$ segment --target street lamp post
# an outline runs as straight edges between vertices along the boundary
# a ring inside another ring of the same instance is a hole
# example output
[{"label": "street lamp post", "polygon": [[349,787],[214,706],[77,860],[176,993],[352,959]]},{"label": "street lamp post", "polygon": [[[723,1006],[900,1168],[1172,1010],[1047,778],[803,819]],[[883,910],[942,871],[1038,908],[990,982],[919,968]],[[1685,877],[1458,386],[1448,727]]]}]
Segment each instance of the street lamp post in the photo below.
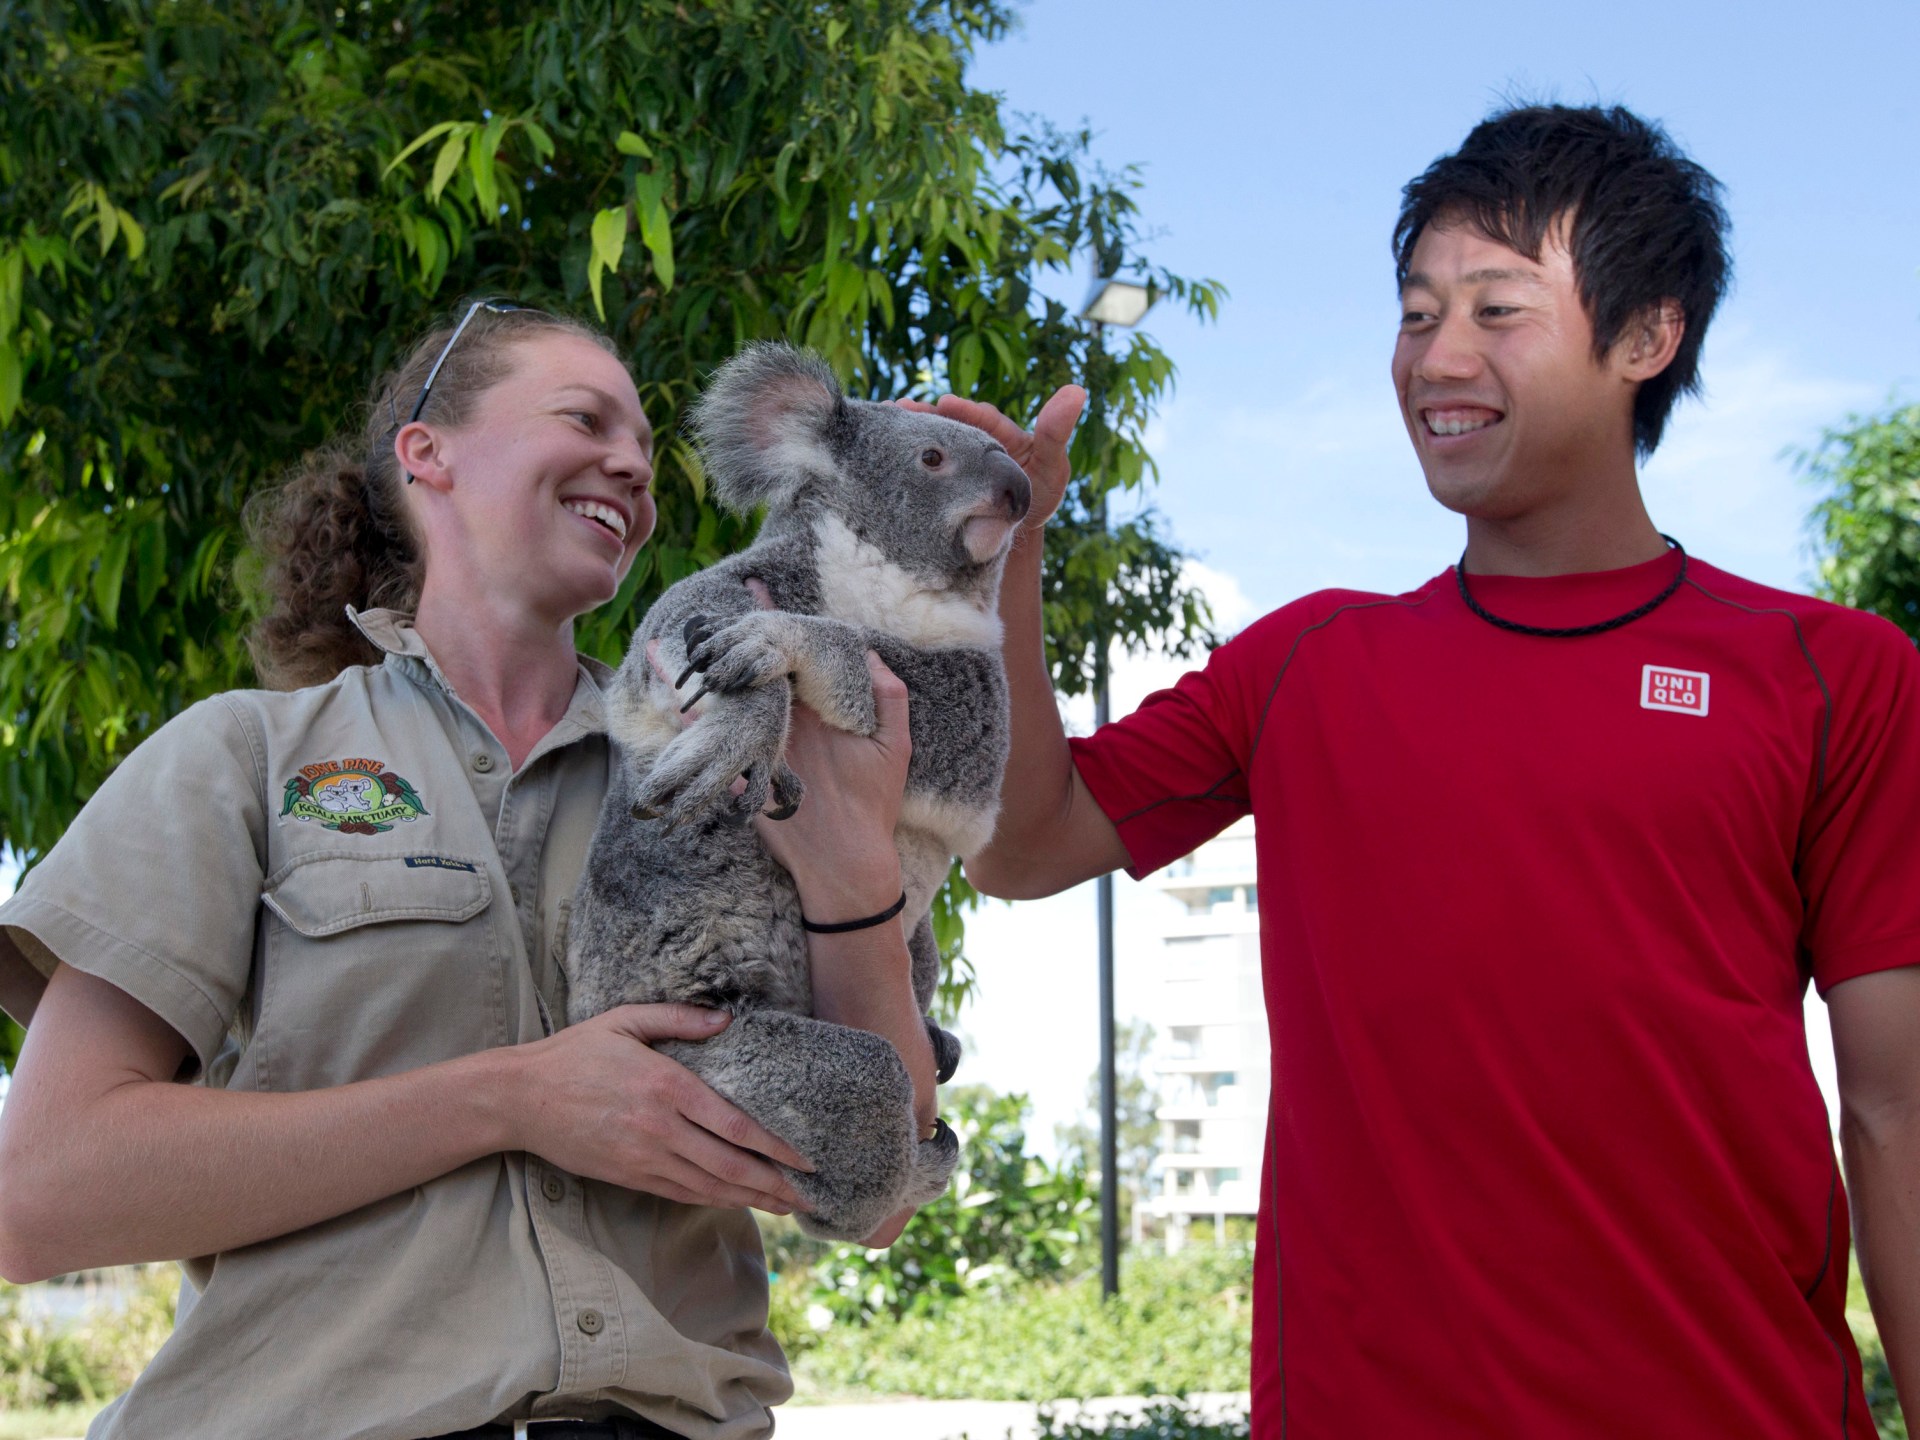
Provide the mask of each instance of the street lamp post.
[{"label": "street lamp post", "polygon": [[[1097,881],[1098,973],[1100,1042],[1101,1221],[1103,1297],[1118,1293],[1118,1240],[1117,1073],[1115,1047],[1114,896],[1112,874],[1102,874]],[[1113,276],[1097,277],[1078,315],[1092,327],[1092,349],[1086,373],[1092,412],[1099,415],[1103,401],[1104,330],[1108,324],[1129,328],[1141,319],[1157,298],[1150,286]],[[1109,668],[1109,638],[1104,602],[1098,615],[1094,673],[1095,725],[1104,726],[1110,719]],[[1106,530],[1106,508],[1104,492],[1094,502],[1092,517],[1100,532]]]}]

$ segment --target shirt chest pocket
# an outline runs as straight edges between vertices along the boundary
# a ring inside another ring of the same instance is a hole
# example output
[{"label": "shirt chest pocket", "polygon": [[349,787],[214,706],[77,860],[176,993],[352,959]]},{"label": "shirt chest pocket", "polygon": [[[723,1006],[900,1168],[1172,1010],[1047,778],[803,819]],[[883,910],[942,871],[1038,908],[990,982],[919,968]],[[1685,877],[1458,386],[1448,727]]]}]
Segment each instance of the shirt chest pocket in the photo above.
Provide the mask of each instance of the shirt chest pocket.
[{"label": "shirt chest pocket", "polygon": [[493,925],[491,879],[479,857],[334,854],[303,856],[281,871],[262,895],[264,931],[254,1031],[243,1066],[244,1078],[262,1089],[297,1090],[403,1071],[507,1042],[501,948]]}]

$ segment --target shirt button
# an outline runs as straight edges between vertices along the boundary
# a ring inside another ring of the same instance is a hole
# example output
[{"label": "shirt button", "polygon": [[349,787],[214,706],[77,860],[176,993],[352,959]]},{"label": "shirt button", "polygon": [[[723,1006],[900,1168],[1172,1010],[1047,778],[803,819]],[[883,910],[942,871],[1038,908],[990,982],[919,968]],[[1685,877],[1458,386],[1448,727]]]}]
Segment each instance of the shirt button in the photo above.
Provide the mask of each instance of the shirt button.
[{"label": "shirt button", "polygon": [[542,1187],[544,1195],[551,1201],[558,1202],[566,1196],[566,1183],[558,1176],[550,1173],[544,1178]]},{"label": "shirt button", "polygon": [[577,1315],[577,1325],[582,1332],[590,1336],[599,1334],[604,1327],[604,1319],[600,1312],[594,1309],[584,1309]]},{"label": "shirt button", "polygon": [[520,904],[521,898],[521,893],[517,884],[510,883],[510,896],[513,902],[516,906]]},{"label": "shirt button", "polygon": [[490,772],[494,767],[494,759],[488,752],[477,752],[472,756],[471,763],[475,772],[484,773]]}]

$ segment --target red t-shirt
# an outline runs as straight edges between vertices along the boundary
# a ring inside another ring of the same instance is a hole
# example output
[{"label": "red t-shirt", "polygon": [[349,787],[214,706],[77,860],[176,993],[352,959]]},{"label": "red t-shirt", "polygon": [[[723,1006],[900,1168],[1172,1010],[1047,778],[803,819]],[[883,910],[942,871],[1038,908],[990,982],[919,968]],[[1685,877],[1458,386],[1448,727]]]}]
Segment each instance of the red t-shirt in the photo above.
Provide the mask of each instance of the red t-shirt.
[{"label": "red t-shirt", "polygon": [[[1403,597],[1321,591],[1263,618],[1133,715],[1073,744],[1077,768],[1123,838],[1137,876],[1173,861],[1249,810],[1255,817],[1273,1081],[1255,1271],[1254,1434],[1291,1440],[1735,1436],[1748,1440],[1874,1436],[1843,1311],[1849,1250],[1846,1202],[1803,1028],[1803,989],[1920,961],[1920,655],[1885,620],[1749,583],[1692,559],[1685,584],[1651,615],[1596,637],[1542,639],[1499,630],[1465,608],[1451,570]],[[1624,570],[1553,578],[1470,577],[1475,599],[1494,614],[1537,626],[1573,626],[1610,618],[1659,593],[1679,555]]]}]

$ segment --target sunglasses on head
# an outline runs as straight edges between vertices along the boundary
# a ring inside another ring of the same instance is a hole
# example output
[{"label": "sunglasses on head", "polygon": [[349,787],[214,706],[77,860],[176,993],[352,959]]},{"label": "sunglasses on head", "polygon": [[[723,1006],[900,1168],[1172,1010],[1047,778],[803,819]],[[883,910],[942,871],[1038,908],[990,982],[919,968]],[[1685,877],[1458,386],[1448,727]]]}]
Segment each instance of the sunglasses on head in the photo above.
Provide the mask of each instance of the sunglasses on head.
[{"label": "sunglasses on head", "polygon": [[[455,327],[430,369],[406,423],[411,424],[420,418],[439,373],[456,343],[477,314],[483,310],[496,314],[512,313],[534,308],[500,300],[488,300],[474,301]],[[392,407],[396,430],[401,428],[396,407]],[[413,483],[415,477],[407,471],[406,482]],[[390,395],[390,408],[393,403]]]}]

